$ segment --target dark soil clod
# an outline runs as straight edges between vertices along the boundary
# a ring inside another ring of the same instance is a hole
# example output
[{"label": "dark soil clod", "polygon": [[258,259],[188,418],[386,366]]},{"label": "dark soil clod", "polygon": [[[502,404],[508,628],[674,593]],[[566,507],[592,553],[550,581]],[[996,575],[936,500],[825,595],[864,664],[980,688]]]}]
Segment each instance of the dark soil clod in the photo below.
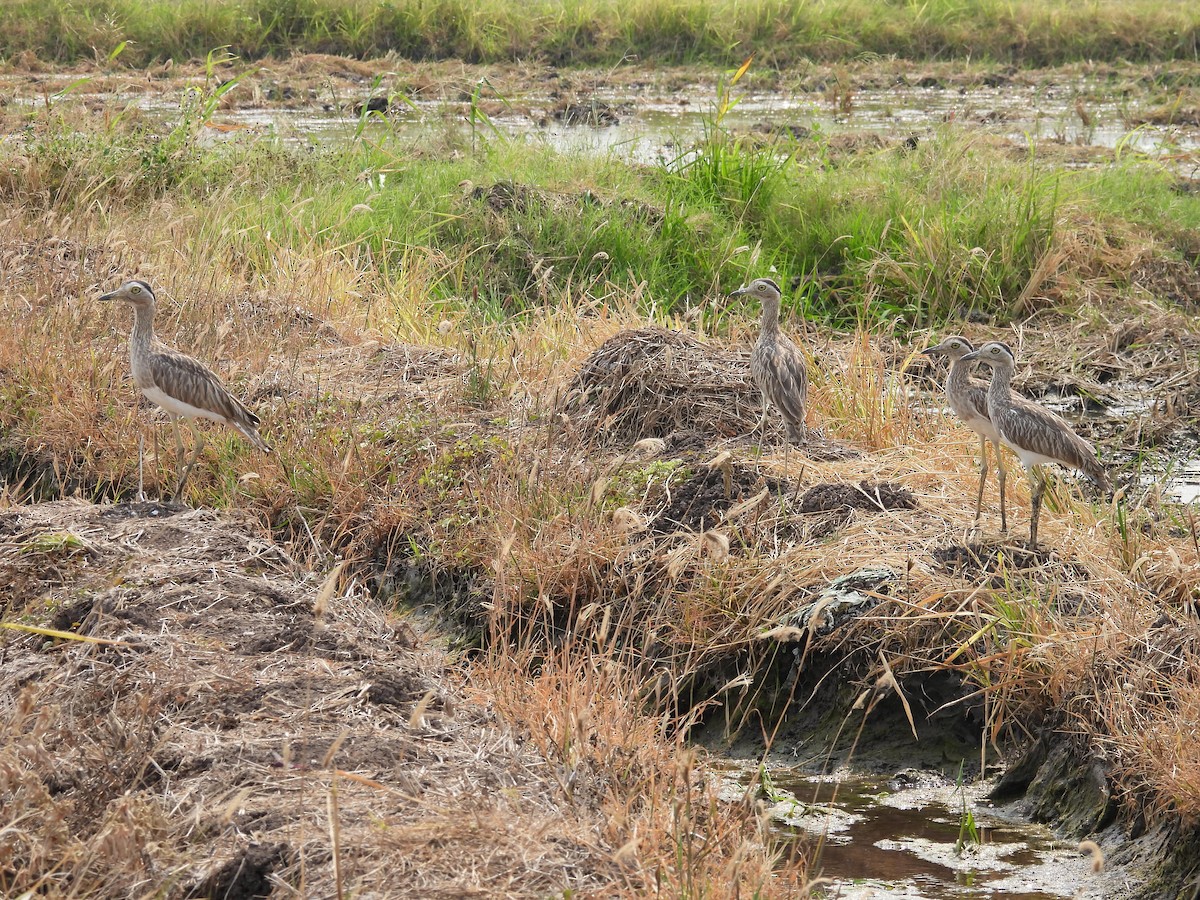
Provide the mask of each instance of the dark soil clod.
[{"label": "dark soil clod", "polygon": [[659,533],[669,533],[683,529],[701,532],[720,524],[729,509],[752,497],[766,487],[774,494],[787,493],[794,489],[788,481],[763,476],[751,470],[735,466],[729,475],[719,469],[705,469],[688,480],[672,486],[669,503],[652,522],[651,529]]},{"label": "dark soil clod", "polygon": [[934,550],[932,555],[944,571],[953,574],[994,574],[1004,569],[1011,571],[1021,571],[1041,568],[1054,560],[1054,551],[1044,548],[1032,550],[1018,543],[998,542],[976,542],[965,545],[954,545]]},{"label": "dark soil clod", "polygon": [[185,895],[189,898],[210,898],[214,900],[252,900],[270,896],[273,889],[269,878],[276,867],[286,865],[291,855],[291,849],[287,844],[279,843],[272,845],[252,844],[245,850],[225,863]]},{"label": "dark soil clod", "polygon": [[621,108],[598,100],[593,99],[585,102],[561,102],[552,112],[554,118],[565,125],[588,125],[596,127],[614,126],[620,124],[620,116]]},{"label": "dark soil clod", "polygon": [[859,509],[871,511],[879,511],[895,509],[917,509],[917,501],[912,492],[901,486],[888,482],[877,483],[863,481],[857,484],[822,483],[809,488],[800,499],[799,510],[803,513],[825,512],[844,509]]}]

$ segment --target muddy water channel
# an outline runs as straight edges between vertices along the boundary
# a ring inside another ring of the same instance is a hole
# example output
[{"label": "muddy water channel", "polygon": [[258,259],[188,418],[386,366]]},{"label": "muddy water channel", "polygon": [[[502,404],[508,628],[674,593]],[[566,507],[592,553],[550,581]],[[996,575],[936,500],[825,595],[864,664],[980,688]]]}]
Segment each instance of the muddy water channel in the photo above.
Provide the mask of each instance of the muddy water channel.
[{"label": "muddy water channel", "polygon": [[[923,898],[945,900],[1004,898],[1011,900],[1046,900],[1065,897],[1112,897],[1120,891],[1112,875],[1092,873],[1090,856],[1081,855],[1075,845],[1060,841],[1045,827],[1028,823],[1013,812],[994,807],[985,797],[989,784],[956,784],[940,774],[909,769],[890,777],[843,773],[833,777],[806,775],[785,769],[772,769],[767,800],[776,836],[796,842],[813,860],[813,872],[823,880],[817,896],[844,898]],[[726,795],[743,793],[752,773],[731,773]]]}]

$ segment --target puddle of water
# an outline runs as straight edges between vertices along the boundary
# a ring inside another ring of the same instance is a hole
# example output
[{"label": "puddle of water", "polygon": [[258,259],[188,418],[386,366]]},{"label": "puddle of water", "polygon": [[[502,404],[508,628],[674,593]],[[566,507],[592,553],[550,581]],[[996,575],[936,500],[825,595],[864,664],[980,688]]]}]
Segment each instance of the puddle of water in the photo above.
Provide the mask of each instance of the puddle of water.
[{"label": "puddle of water", "polygon": [[[1165,498],[1181,504],[1200,504],[1200,458],[1194,458],[1183,462],[1167,473],[1166,480],[1163,486],[1162,493]],[[1158,480],[1153,476],[1143,476],[1143,480],[1147,482]]]},{"label": "puddle of water", "polygon": [[[880,777],[850,775],[833,781],[782,770],[771,773],[778,800],[771,811],[777,835],[803,842],[812,861],[810,873],[826,880],[818,896],[889,900],[1055,900],[1066,897],[1102,897],[1104,892],[1090,871],[1090,861],[1054,838],[1047,828],[1005,818],[982,799],[982,786],[956,787],[939,776],[922,774],[911,784],[891,782]],[[964,803],[976,822],[978,842],[968,842],[957,852]]]},{"label": "puddle of water", "polygon": [[[1044,140],[1110,149],[1120,147],[1150,154],[1186,154],[1200,149],[1200,128],[1165,126],[1125,127],[1127,112],[1119,103],[1095,103],[1088,106],[1089,124],[1085,125],[1073,103],[1086,81],[1047,88],[1030,85],[979,86],[966,90],[950,87],[870,89],[854,93],[852,113],[836,113],[820,94],[759,92],[742,95],[724,117],[723,124],[732,131],[749,131],[760,125],[825,133],[852,132],[906,135],[952,121],[1017,141]],[[561,151],[616,155],[642,164],[670,161],[701,138],[712,115],[712,88],[699,84],[668,95],[649,89],[622,94],[597,92],[590,100],[619,109],[618,124],[604,126],[564,125],[551,118],[551,100],[534,96],[521,99],[529,111],[492,117],[492,125],[504,136],[542,141]],[[299,108],[276,107],[222,110],[207,133],[215,141],[246,133],[270,133],[289,141],[329,143],[354,135],[358,118],[346,111],[313,105]],[[415,138],[439,126],[469,135],[465,103],[416,100],[390,123],[398,136]],[[178,100],[139,95],[107,98],[117,102],[131,102],[144,111],[168,116],[178,111]],[[368,133],[378,137],[389,127],[375,120],[367,125]],[[15,97],[18,102],[40,103],[36,97]],[[477,126],[477,133],[489,134],[487,126]]]}]

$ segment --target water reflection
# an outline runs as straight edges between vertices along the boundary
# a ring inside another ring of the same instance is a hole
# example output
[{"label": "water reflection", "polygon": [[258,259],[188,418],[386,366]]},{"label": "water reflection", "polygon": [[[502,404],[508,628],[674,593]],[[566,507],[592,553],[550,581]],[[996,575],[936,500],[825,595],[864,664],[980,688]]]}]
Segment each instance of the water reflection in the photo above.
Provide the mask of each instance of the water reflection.
[{"label": "water reflection", "polygon": [[[926,898],[930,900],[977,900],[1003,898],[1026,900],[1104,896],[1104,884],[1091,874],[1089,861],[1055,838],[1047,828],[1015,820],[990,807],[980,786],[958,786],[938,773],[916,773],[912,779],[851,775],[837,779],[820,778],[777,769],[771,773],[774,829],[780,836],[803,843],[815,874],[824,879],[821,896],[843,898]],[[968,811],[975,831],[963,827]]]}]

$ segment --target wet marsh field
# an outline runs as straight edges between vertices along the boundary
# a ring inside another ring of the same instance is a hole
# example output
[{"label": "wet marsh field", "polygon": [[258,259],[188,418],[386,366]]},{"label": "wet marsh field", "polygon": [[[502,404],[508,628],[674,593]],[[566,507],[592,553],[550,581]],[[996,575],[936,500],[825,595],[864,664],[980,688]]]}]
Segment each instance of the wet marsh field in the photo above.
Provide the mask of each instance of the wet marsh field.
[{"label": "wet marsh field", "polygon": [[[279,137],[294,142],[340,142],[349,136],[393,134],[419,142],[433,129],[483,132],[512,139],[541,141],[556,151],[610,154],[645,163],[677,159],[705,134],[718,108],[727,104],[720,123],[734,132],[770,137],[901,140],[919,137],[948,122],[1021,144],[1043,145],[1069,166],[1112,159],[1112,150],[1160,158],[1194,174],[1200,141],[1200,74],[1187,62],[1149,66],[1079,64],[1043,70],[895,61],[808,66],[796,71],[747,77],[734,97],[721,98],[721,74],[695,67],[645,69],[632,62],[604,70],[561,69],[531,64],[487,66],[390,60],[369,63],[312,56],[263,64],[237,76],[246,80],[221,98],[206,126],[211,139]],[[4,99],[23,108],[75,97],[113,116],[128,108],[163,116],[175,115],[205,73],[173,64],[142,76],[122,76],[105,70],[48,68],[35,74],[11,72],[1,81]],[[217,68],[206,75],[210,83],[223,84],[229,76]]]},{"label": "wet marsh field", "polygon": [[[1184,896],[1197,871],[1200,549],[1195,516],[1200,402],[1200,63],[1073,64],[1047,69],[879,58],[772,70],[358,60],[313,54],[247,64],[215,54],[205,63],[19,65],[0,70],[0,271],[7,289],[0,305],[0,571],[7,580],[0,672],[5,685],[0,886],[59,896],[307,896],[390,890],[397,896],[772,896],[1002,898]],[[942,368],[916,351],[949,333],[1009,341],[1020,353],[1016,388],[1062,414],[1097,447],[1118,494],[1100,498],[1063,473],[1049,491],[1040,548],[1027,547],[1028,489],[1010,457],[1009,533],[999,533],[992,475],[980,524],[973,523],[977,439],[942,406]],[[154,502],[174,473],[169,428],[128,382],[124,316],[91,300],[135,274],[161,287],[160,336],[210,363],[261,414],[278,453],[265,458],[216,428],[181,505]],[[784,326],[809,357],[812,443],[790,446],[778,421],[752,436],[760,405],[747,363],[759,309],[729,303],[729,289],[768,272],[785,286]],[[874,578],[830,614],[841,578]]]}]

